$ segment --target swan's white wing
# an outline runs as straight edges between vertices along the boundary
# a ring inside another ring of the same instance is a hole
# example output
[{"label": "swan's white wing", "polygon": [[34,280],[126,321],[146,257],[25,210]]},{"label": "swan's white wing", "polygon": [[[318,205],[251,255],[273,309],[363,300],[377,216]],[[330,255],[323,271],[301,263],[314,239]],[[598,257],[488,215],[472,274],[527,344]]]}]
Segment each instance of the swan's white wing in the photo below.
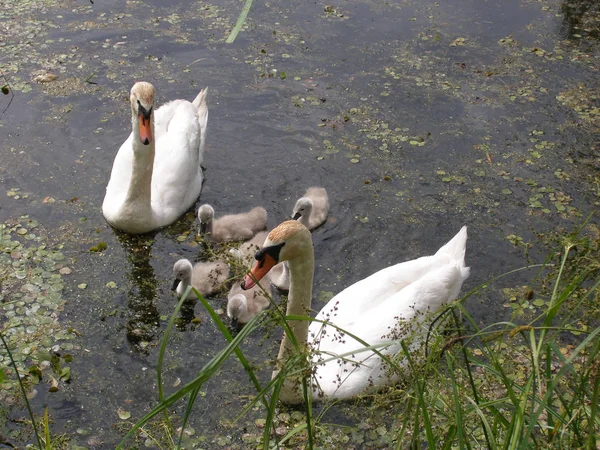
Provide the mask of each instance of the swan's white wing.
[{"label": "swan's white wing", "polygon": [[381,303],[385,301],[393,295],[429,272],[438,268],[449,262],[447,257],[427,256],[394,265],[381,270],[370,276],[348,287],[332,298],[326,306],[318,313],[317,318],[321,320],[327,319],[342,323],[346,323],[365,314],[370,310],[378,308]]},{"label": "swan's white wing", "polygon": [[[420,328],[423,322],[431,313],[439,310],[443,304],[455,298],[466,276],[460,268],[453,264],[448,264],[425,274],[417,280],[383,301],[378,306],[346,323],[335,323],[340,327],[363,340],[372,346],[377,346],[382,354],[395,355],[400,349],[399,339],[407,338]],[[313,360],[316,364],[334,355],[346,355],[344,359],[333,360],[318,366],[315,377],[326,396],[338,398],[346,398],[354,396],[372,387],[389,384],[397,375],[391,373],[378,355],[371,351],[359,352],[363,345],[346,334],[332,327],[325,326],[312,322],[309,333],[309,341],[313,339],[313,346],[318,352]]]},{"label": "swan's white wing", "polygon": [[166,132],[159,136],[156,145],[156,151],[152,183],[152,209],[161,216],[157,220],[169,223],[188,209],[195,201],[200,193],[202,185],[202,172],[199,159],[200,131],[196,110],[190,102],[184,101],[172,102],[176,107],[170,120],[166,126]]}]

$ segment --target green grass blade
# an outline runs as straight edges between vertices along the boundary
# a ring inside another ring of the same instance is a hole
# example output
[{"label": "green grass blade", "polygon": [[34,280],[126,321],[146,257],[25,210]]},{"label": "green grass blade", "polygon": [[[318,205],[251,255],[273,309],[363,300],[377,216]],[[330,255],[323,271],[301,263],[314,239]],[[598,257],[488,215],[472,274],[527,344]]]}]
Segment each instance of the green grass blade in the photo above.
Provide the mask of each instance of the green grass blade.
[{"label": "green grass blade", "polygon": [[505,448],[509,450],[515,450],[523,443],[527,443],[527,440],[522,439],[523,433],[525,426],[525,416],[527,403],[531,394],[532,385],[535,377],[533,372],[529,377],[521,395],[520,401],[515,405],[513,420],[508,431],[508,440]]},{"label": "green grass blade", "polygon": [[[449,374],[453,394],[452,397],[454,405],[454,410],[456,417],[456,433],[458,437],[458,441],[459,449],[463,449],[467,446],[464,433],[465,429],[467,428],[463,422],[463,415],[462,406],[459,397],[459,393],[454,372],[454,364],[450,355],[446,352],[446,358],[448,369],[448,376]],[[453,435],[450,441],[446,440],[446,443],[451,445],[454,438]]]},{"label": "green grass blade", "polygon": [[424,382],[421,381],[420,377],[417,373],[408,348],[404,340],[402,340],[401,344],[403,352],[408,362],[410,368],[415,377],[415,385],[417,389],[419,403],[420,409],[422,412],[427,441],[429,448],[436,448],[436,444],[425,399],[423,386]]},{"label": "green grass blade", "polygon": [[275,381],[271,398],[271,400],[267,409],[267,416],[263,433],[263,448],[268,449],[269,447],[271,431],[277,405],[279,394],[282,388],[285,381],[285,376],[283,372],[280,372],[276,378]]},{"label": "green grass blade", "polygon": [[[159,394],[159,400],[161,403],[164,399],[164,394],[162,376],[163,363],[169,336],[175,320],[185,300],[191,289],[191,286],[188,286],[178,302],[170,318],[161,341],[158,357],[157,368],[157,383]],[[169,427],[172,427],[168,414],[165,409],[165,419]]]},{"label": "green grass blade", "polygon": [[[396,450],[400,450],[405,448],[408,440],[406,436],[409,431],[410,414],[405,414],[401,417],[403,417],[402,425],[397,428],[396,437],[397,443]],[[407,404],[403,410],[404,411],[412,411],[414,407],[414,398],[412,397],[408,397]]]},{"label": "green grass blade", "polygon": [[183,442],[184,433],[194,404],[201,387],[199,386],[191,392],[188,401],[182,422],[180,435],[178,442],[178,450],[180,449]]},{"label": "green grass blade", "polygon": [[[224,363],[232,353],[235,353],[241,343],[254,329],[253,327],[244,327],[231,341],[229,344],[220,351],[202,368],[194,379],[162,401],[149,412],[140,419],[130,430],[117,446],[117,448],[121,448],[125,441],[132,436],[134,432],[146,424],[150,420],[158,414],[202,385],[213,376],[216,372]],[[259,317],[257,315],[249,324]]]},{"label": "green grass blade", "polygon": [[40,436],[39,436],[33,412],[25,391],[25,389],[20,376],[19,371],[13,358],[12,354],[6,341],[5,340],[2,332],[0,332],[0,339],[2,342],[14,371],[26,406],[31,422],[38,446],[40,450],[44,449],[43,448]]},{"label": "green grass blade", "polygon": [[246,19],[252,5],[253,0],[246,0],[245,4],[242,10],[234,27],[225,42],[229,44],[229,43],[233,43],[237,36]]},{"label": "green grass blade", "polygon": [[546,388],[546,393],[539,403],[539,407],[532,412],[531,420],[528,431],[523,437],[526,442],[533,437],[535,430],[534,428],[538,421],[540,414],[544,411],[551,411],[545,406],[549,404],[550,397],[556,393],[555,388],[564,377],[567,372],[571,369],[573,362],[583,351],[592,346],[600,333],[600,326],[593,331],[573,350],[560,369]]},{"label": "green grass blade", "polygon": [[[194,292],[209,314],[212,320],[229,343],[233,342],[233,338],[227,327],[202,295],[194,288]],[[234,349],[236,356],[249,376],[255,388],[259,393],[262,389],[260,383],[253,370],[251,365],[246,358],[241,350],[236,346]],[[259,326],[263,318],[268,314],[266,311],[262,311],[248,322],[243,329],[245,335],[249,334]],[[264,405],[267,406],[266,400]]]},{"label": "green grass blade", "polygon": [[588,432],[587,449],[597,449],[597,443],[596,438],[597,430],[600,429],[600,424],[597,423],[600,419],[598,412],[598,406],[600,402],[600,376],[596,375],[593,389],[593,393],[590,410],[588,417]]},{"label": "green grass blade", "polygon": [[490,450],[496,450],[496,444],[494,440],[490,439],[494,434],[492,428],[489,423],[483,411],[479,402],[474,400],[469,397],[466,397],[467,400],[472,403],[474,410],[479,417],[483,427],[485,431],[486,442],[487,444],[486,448]]},{"label": "green grass blade", "polygon": [[[312,385],[312,380],[310,379],[311,375],[309,370],[309,375],[302,378],[302,386],[303,390],[305,411],[306,425],[308,437],[308,446],[309,450],[313,450],[313,444],[312,421],[312,407],[310,385]],[[306,382],[308,377],[308,383]]]},{"label": "green grass blade", "polygon": [[47,405],[44,411],[43,422],[44,430],[45,442],[45,446],[46,450],[52,450],[52,446],[50,434],[49,421],[49,416],[48,407]]},{"label": "green grass blade", "polygon": [[[463,358],[465,365],[465,369],[467,373],[468,377],[468,382],[474,397],[475,403],[478,405],[480,402],[479,397],[478,390],[476,386],[467,350],[466,345],[462,345],[461,350]],[[489,431],[489,426],[487,427],[483,423],[484,436],[486,440],[488,450],[492,448],[492,444],[488,433]],[[453,318],[456,325],[457,329],[461,329],[461,324],[458,317],[457,318],[456,310],[452,309]]]}]

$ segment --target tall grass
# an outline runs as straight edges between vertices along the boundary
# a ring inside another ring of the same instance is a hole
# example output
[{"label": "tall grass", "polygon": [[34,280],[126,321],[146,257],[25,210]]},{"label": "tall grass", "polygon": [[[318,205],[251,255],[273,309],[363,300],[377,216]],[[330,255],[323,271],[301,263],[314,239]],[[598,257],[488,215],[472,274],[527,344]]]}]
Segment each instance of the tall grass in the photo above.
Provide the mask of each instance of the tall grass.
[{"label": "tall grass", "polygon": [[[452,335],[436,332],[427,341],[427,352],[415,352],[409,341],[402,341],[400,355],[385,360],[391,370],[401,371],[404,375],[401,384],[369,397],[375,409],[379,403],[390,409],[395,417],[390,440],[396,448],[480,448],[503,449],[546,448],[579,448],[596,449],[600,442],[600,417],[598,413],[600,396],[600,325],[591,318],[589,326],[574,330],[571,323],[583,317],[600,297],[599,267],[597,243],[571,236],[560,249],[555,263],[550,257],[538,274],[541,286],[546,272],[550,272],[552,283],[543,307],[527,320],[514,316],[509,320],[480,327],[464,305],[464,299],[478,295],[482,285],[451,305],[442,330],[451,331]],[[161,393],[160,402],[131,429],[121,444],[154,417],[188,395],[188,400],[183,419],[184,427],[191,415],[198,390],[234,354],[249,375],[257,395],[240,414],[238,419],[262,403],[265,421],[262,437],[262,448],[304,445],[308,448],[320,445],[330,426],[320,421],[330,405],[314,411],[308,391],[311,373],[306,352],[300,348],[287,362],[276,377],[263,385],[239,346],[243,340],[258,329],[265,320],[272,320],[288,331],[287,320],[311,320],[299,317],[286,317],[279,309],[273,314],[263,313],[253,319],[234,338],[208,302],[198,295],[199,299],[224,337],[226,344],[198,373],[187,385],[166,397]],[[279,392],[285,377],[302,376],[305,399],[303,410],[304,420],[297,423],[282,437],[273,432]],[[166,349],[167,329],[160,351],[159,372]]]},{"label": "tall grass", "polygon": [[[13,358],[12,353],[1,331],[0,332],[0,339],[12,366],[24,400],[31,422],[33,430],[36,440],[39,449],[45,448],[42,445],[42,441],[39,435],[36,424],[34,415],[27,397],[24,385],[18,369],[16,364]],[[45,442],[48,443],[49,441],[49,429],[46,425],[45,429],[46,431],[46,438]],[[47,409],[46,411],[46,418],[47,416]],[[47,419],[45,423],[47,426]]]}]

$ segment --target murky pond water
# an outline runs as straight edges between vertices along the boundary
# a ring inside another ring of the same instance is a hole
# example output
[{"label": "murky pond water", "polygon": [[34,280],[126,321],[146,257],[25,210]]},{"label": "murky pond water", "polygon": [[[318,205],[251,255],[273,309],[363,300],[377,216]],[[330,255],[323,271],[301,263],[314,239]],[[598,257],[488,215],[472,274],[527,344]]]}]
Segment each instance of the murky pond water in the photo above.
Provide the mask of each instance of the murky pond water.
[{"label": "murky pond water", "polygon": [[[32,241],[61,252],[65,259],[51,269],[70,268],[60,276],[60,307],[53,319],[76,332],[46,344],[72,354],[71,381],[50,394],[43,383],[33,401],[38,414],[48,405],[57,428],[89,448],[113,448],[120,435],[118,409],[139,417],[155,405],[157,345],[176,300],[170,289],[172,262],[181,257],[196,258],[201,250],[181,234],[194,227],[191,213],[171,227],[141,238],[130,238],[109,228],[101,213],[101,203],[115,153],[130,132],[128,91],[135,80],[154,82],[161,102],[176,98],[192,99],[202,86],[210,86],[206,181],[199,202],[209,202],[221,211],[236,212],[260,204],[268,209],[270,227],[288,217],[296,199],[312,184],[327,187],[331,202],[330,221],[314,233],[316,252],[316,298],[322,298],[387,265],[433,252],[464,224],[469,226],[467,261],[473,269],[465,291],[498,274],[528,263],[518,238],[533,245],[529,256],[537,262],[545,255],[534,234],[560,226],[570,227],[599,206],[598,134],[600,130],[599,13],[592,1],[525,1],[378,2],[360,1],[255,3],[244,28],[233,45],[224,42],[241,8],[240,2],[152,1],[47,2],[6,0],[0,13],[1,69],[11,94],[0,98],[1,117],[0,209],[2,221],[22,221],[16,229],[27,229],[34,219],[39,230]],[[254,416],[228,427],[252,389],[240,365],[233,361],[204,387],[191,424],[212,448],[230,441],[212,442],[215,436],[229,435],[239,449],[244,426],[253,426]],[[166,364],[165,385],[188,381],[225,343],[201,305],[188,306],[182,316],[201,318],[201,324],[181,326],[171,337]],[[525,283],[529,275],[524,273],[467,301],[475,318],[485,323],[510,316],[499,288]],[[266,329],[264,335],[253,335],[245,346],[266,381],[280,331]],[[6,269],[1,302],[8,303],[22,288]],[[106,251],[89,252],[98,242],[107,242]],[[222,310],[225,300],[215,297],[210,304]],[[45,82],[48,72],[59,78]]]}]

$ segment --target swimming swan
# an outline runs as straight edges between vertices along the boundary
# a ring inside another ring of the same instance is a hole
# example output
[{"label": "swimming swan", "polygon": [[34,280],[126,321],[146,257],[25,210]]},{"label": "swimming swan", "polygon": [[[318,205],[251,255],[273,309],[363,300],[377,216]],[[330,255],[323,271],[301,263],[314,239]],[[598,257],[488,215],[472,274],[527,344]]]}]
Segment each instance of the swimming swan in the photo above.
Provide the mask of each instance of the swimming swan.
[{"label": "swimming swan", "polygon": [[155,110],[155,90],[151,83],[137,82],[131,89],[130,98],[132,118],[132,133],[121,146],[115,158],[102,207],[104,216],[110,225],[125,232],[135,234],[145,233],[171,224],[193,205],[201,191],[203,178],[201,165],[203,160],[208,112],[206,101],[206,88],[200,91],[194,101],[174,100]]},{"label": "swimming swan", "polygon": [[[186,289],[190,284],[204,296],[209,296],[217,292],[228,278],[230,270],[228,265],[224,261],[204,262],[199,262],[194,265],[187,259],[180,259],[173,265],[173,273],[174,281],[172,289],[176,291],[179,297],[184,293]],[[191,290],[188,294],[187,299],[196,298],[195,293]]]},{"label": "swimming swan", "polygon": [[252,238],[258,231],[266,229],[267,217],[267,213],[265,209],[261,207],[256,207],[245,213],[226,215],[214,220],[215,210],[210,204],[205,204],[200,206],[198,213],[198,218],[200,222],[200,232],[210,234],[212,239],[216,242],[221,242],[237,240],[244,240]]},{"label": "swimming swan", "polygon": [[328,216],[329,204],[327,192],[325,188],[317,187],[309,187],[303,197],[298,199],[293,209],[292,216],[293,220],[298,220],[306,226],[309,230],[313,230],[325,222]]},{"label": "swimming swan", "polygon": [[[470,273],[464,262],[468,228],[463,227],[458,234],[434,254],[388,267],[350,286],[330,300],[317,315],[316,319],[330,322],[376,347],[382,354],[393,355],[400,351],[399,339],[416,330],[430,312],[438,311],[446,302],[456,299],[463,283]],[[300,347],[308,344],[312,354],[312,395],[315,400],[322,397],[341,399],[352,397],[383,385],[391,384],[397,379],[378,355],[371,350],[360,351],[364,346],[349,336],[319,322],[289,320],[288,323]],[[256,255],[257,260],[250,273],[245,277],[242,287],[248,289],[269,272],[270,268],[280,261],[288,261],[291,281],[286,315],[308,316],[311,306],[314,265],[313,248],[310,231],[297,221],[286,221],[271,231],[262,248]],[[299,378],[287,378],[278,398],[286,403],[295,404],[302,402]],[[287,359],[295,351],[291,339],[284,334],[278,356],[278,367],[273,374],[274,378]],[[343,355],[344,359],[334,356]]]}]

